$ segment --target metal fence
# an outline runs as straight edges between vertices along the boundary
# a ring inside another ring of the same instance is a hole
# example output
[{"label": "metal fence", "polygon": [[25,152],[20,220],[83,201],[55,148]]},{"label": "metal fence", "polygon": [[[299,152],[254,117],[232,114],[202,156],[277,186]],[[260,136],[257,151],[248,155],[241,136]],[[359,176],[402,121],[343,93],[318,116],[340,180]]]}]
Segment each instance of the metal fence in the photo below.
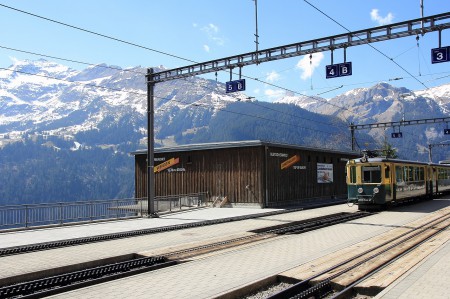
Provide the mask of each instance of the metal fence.
[{"label": "metal fence", "polygon": [[[155,196],[155,210],[158,212],[167,212],[176,211],[188,208],[197,207],[201,206],[206,205],[209,200],[208,193],[204,192],[199,193],[191,194],[185,194],[169,196]],[[144,199],[145,204],[148,202]]]},{"label": "metal fence", "polygon": [[[136,217],[142,217],[147,215],[148,207],[146,198],[121,199],[68,202],[48,203],[0,206],[0,229],[27,228],[48,225],[61,225],[70,223],[85,222],[91,222],[104,220],[121,219]],[[159,196],[155,198],[155,209],[158,213],[171,212],[205,205],[208,199],[207,193],[196,193],[194,194],[188,194],[168,196]]]}]

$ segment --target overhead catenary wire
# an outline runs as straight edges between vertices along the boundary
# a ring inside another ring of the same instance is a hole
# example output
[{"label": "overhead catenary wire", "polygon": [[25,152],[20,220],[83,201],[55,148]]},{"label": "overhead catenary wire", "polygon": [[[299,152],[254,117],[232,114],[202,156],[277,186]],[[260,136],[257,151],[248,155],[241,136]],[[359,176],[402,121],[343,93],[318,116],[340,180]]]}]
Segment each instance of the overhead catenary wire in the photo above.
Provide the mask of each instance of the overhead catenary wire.
[{"label": "overhead catenary wire", "polygon": [[[37,56],[59,60],[93,67],[98,67],[115,70],[145,75],[147,74],[146,71],[140,72],[136,71],[132,69],[116,67],[108,65],[91,63],[73,59],[39,53],[0,45],[0,48],[11,51],[23,53]],[[327,91],[316,94],[315,96],[318,96],[327,92],[350,86],[354,86],[377,83],[384,81],[390,81],[401,80],[411,78],[409,77],[395,77],[397,78],[379,79],[381,80],[359,82],[348,84],[342,84],[338,86],[333,86],[315,87],[315,90],[327,89]],[[450,73],[450,72],[444,72],[432,73],[428,66],[428,74],[422,74],[422,77],[440,75]],[[425,82],[430,82],[450,77],[450,74],[445,76],[437,77]],[[267,81],[261,80],[262,76],[258,78],[250,78],[264,83]],[[313,96],[308,96],[303,94],[302,91],[297,91],[298,94],[312,98]],[[284,69],[281,72],[290,70],[295,68]],[[422,59],[426,59],[423,56],[423,52],[421,50]],[[417,46],[414,46],[406,51],[409,51]],[[397,57],[401,55],[400,53]]]},{"label": "overhead catenary wire", "polygon": [[28,51],[4,46],[0,45],[0,48],[12,51],[28,54],[42,57],[54,59],[69,62],[88,66],[92,66],[105,68],[109,69],[135,73],[144,75],[147,73],[145,72],[138,72],[134,71],[134,70],[121,68],[108,65],[96,64],[85,62],[77,60],[48,55],[45,54]]},{"label": "overhead catenary wire", "polygon": [[[144,46],[118,38],[96,32],[76,26],[59,21],[46,17],[45,17],[32,13],[19,9],[6,5],[0,3],[0,6],[25,14],[38,18],[51,22],[74,29],[78,30],[101,37],[116,41],[122,43],[140,48],[154,52],[185,61],[193,63],[198,63],[198,62],[176,55]],[[254,78],[247,76],[242,76],[249,79],[258,81],[269,85],[304,96],[309,97],[309,96],[298,93],[291,90],[274,85],[256,78]],[[344,107],[339,107],[341,109],[350,110]],[[321,102],[327,103],[327,101],[323,101]],[[318,99],[319,101],[322,99]],[[333,105],[337,107],[339,106]]]},{"label": "overhead catenary wire", "polygon": [[[193,63],[198,63],[198,62],[176,55],[163,51],[158,50],[131,42],[118,38],[107,35],[83,28],[45,17],[32,13],[19,9],[6,5],[0,3],[0,6],[22,13],[51,22],[74,29],[78,30],[101,37],[105,38],[133,46],[151,51],[171,57],[179,59],[185,61]],[[309,96],[275,85],[263,81],[257,78],[247,77],[249,76],[243,76],[243,77],[258,81],[272,86],[292,92],[296,94],[304,96],[309,97]],[[350,32],[351,31],[325,13],[307,1],[303,0],[308,4],[313,7],[326,16],[342,27],[346,30]],[[326,101],[321,101],[327,104],[333,105],[341,110],[347,110],[352,113],[355,113],[348,108],[335,105],[331,104]],[[397,63],[391,59],[390,59],[401,68],[417,80],[419,80],[415,77]],[[386,57],[389,58],[388,56],[369,44],[373,48],[379,52]],[[423,85],[427,88],[423,83],[419,81]],[[320,101],[322,99],[314,99]]]},{"label": "overhead catenary wire", "polygon": [[[165,52],[157,50],[130,42],[120,39],[99,33],[89,30],[58,21],[54,20],[31,13],[18,9],[8,6],[1,4],[0,5],[1,6],[23,13],[62,25],[75,29],[106,38],[120,42],[152,51],[179,59],[195,63],[197,62],[182,57]],[[411,77],[417,80],[428,89],[428,87],[402,67],[396,62],[391,58],[388,57],[388,56],[369,44],[373,48],[388,58],[409,74],[411,75]],[[289,89],[282,88],[279,86],[265,82],[261,80],[256,80],[272,86],[292,92],[296,94],[302,95],[309,98],[314,98],[307,95],[304,95]],[[346,110],[354,114],[354,111],[345,107],[341,107],[338,105],[332,104],[327,101],[323,101],[324,103],[332,105],[342,110]],[[330,18],[335,22],[348,31],[349,30],[327,15]],[[307,1],[305,0],[305,2],[316,8]],[[315,98],[313,99],[321,101]]]},{"label": "overhead catenary wire", "polygon": [[[401,69],[413,78],[427,89],[428,89],[428,86],[427,86],[420,80],[415,76],[407,70],[393,59],[377,48],[369,43],[367,45],[386,58],[391,61]],[[343,25],[320,9],[306,0],[303,1],[315,9],[335,23],[344,29],[348,32],[351,32],[348,28]]]},{"label": "overhead catenary wire", "polygon": [[[45,75],[39,74],[34,74],[22,71],[9,69],[0,67],[0,70],[4,70],[23,74],[32,76],[36,76],[54,80],[63,81],[75,84],[79,84],[84,86],[105,89],[117,92],[123,92],[142,96],[147,94],[144,93],[134,92],[129,90],[125,90],[114,88],[93,84],[76,81],[53,77]],[[247,114],[245,113],[228,110],[224,108],[215,108],[218,110],[226,112],[240,115],[254,118],[272,122],[291,126],[307,130],[314,131],[320,133],[333,134],[336,132],[330,132],[301,126],[291,123],[284,122],[256,115]],[[177,102],[195,106],[199,106],[208,107],[207,105],[199,104],[188,103],[184,101],[176,100],[172,98],[167,98],[156,96],[156,98],[164,100]]]},{"label": "overhead catenary wire", "polygon": [[[79,84],[86,86],[97,88],[101,88],[111,90],[117,92],[117,91],[136,94],[139,95],[145,95],[144,93],[132,92],[128,90],[126,91],[119,89],[92,84],[74,81],[67,80],[39,74],[32,74],[21,71],[0,68],[5,70],[22,73],[23,74],[37,76],[55,80],[66,81],[70,83]],[[256,115],[252,115],[240,112],[233,111],[223,108],[216,108],[217,110],[240,115],[259,119],[277,123],[292,126],[299,128],[317,132],[322,133],[331,134],[335,134],[335,132],[329,132],[296,125],[295,124],[283,122]],[[188,103],[184,101],[176,100],[172,98],[167,98],[156,96],[155,97],[163,100],[172,101],[184,104],[195,106],[199,106],[208,107],[208,106],[204,104]],[[374,140],[363,139],[365,138],[360,138],[360,140],[367,141],[370,143]],[[361,148],[356,140],[357,147],[361,149]]]},{"label": "overhead catenary wire", "polygon": [[25,14],[41,19],[58,24],[64,26],[74,29],[78,30],[94,35],[108,39],[125,44],[140,48],[168,56],[188,62],[197,63],[195,61],[188,59],[166,52],[158,50],[145,46],[144,46],[131,42],[118,38],[103,34],[86,29],[76,26],[59,21],[32,13],[19,9],[6,5],[0,3],[0,6]]},{"label": "overhead catenary wire", "polygon": [[[9,50],[21,52],[34,55],[65,61],[77,63],[90,66],[97,66],[106,68],[120,71],[124,71],[123,69],[119,68],[101,65],[97,65],[89,63],[76,60],[47,55],[12,48],[3,46],[0,45],[0,48],[3,48]],[[69,80],[65,80],[56,78],[49,76],[37,74],[33,74],[15,70],[12,70],[4,68],[0,68],[4,70],[15,71],[19,73],[38,76],[50,79],[62,80],[68,82],[73,83],[77,83],[85,85],[85,86],[103,88],[111,90],[123,92],[123,90],[110,88],[111,87],[105,87],[93,84],[88,84]],[[294,116],[291,114],[267,107],[261,106],[267,109],[288,115]],[[321,122],[313,120],[306,118],[301,118],[329,125],[333,125],[335,124]],[[139,93],[126,91],[129,93],[141,95],[146,95]],[[131,71],[134,73],[141,74],[145,74],[142,72]],[[212,89],[206,86],[205,88],[212,90]],[[165,100],[170,100],[169,98]],[[299,117],[298,115],[294,117]]]}]

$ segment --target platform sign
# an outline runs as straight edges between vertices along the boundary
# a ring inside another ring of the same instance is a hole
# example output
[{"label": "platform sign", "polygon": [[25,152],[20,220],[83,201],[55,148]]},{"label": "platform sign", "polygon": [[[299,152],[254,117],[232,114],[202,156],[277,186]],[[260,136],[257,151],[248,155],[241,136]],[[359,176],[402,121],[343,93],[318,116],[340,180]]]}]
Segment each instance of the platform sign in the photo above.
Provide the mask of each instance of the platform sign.
[{"label": "platform sign", "polygon": [[450,129],[444,129],[444,135],[450,135]]},{"label": "platform sign", "polygon": [[400,132],[394,132],[396,133],[391,133],[391,137],[394,138],[402,138],[402,133]]},{"label": "platform sign", "polygon": [[343,63],[339,64],[339,68],[340,76],[348,76],[352,75],[352,63],[350,62],[345,62],[347,63]]},{"label": "platform sign", "polygon": [[345,62],[345,63],[326,65],[326,77],[327,79],[331,78],[335,78],[344,76],[348,76],[352,75],[352,63],[350,62]]},{"label": "platform sign", "polygon": [[450,46],[446,46],[448,47],[443,47],[431,49],[431,54],[432,64],[446,62],[450,61]]},{"label": "platform sign", "polygon": [[326,79],[333,78],[339,77],[339,70],[338,65],[326,65]]},{"label": "platform sign", "polygon": [[245,90],[245,79],[242,79],[238,80],[230,81],[226,82],[226,93],[236,92]]}]

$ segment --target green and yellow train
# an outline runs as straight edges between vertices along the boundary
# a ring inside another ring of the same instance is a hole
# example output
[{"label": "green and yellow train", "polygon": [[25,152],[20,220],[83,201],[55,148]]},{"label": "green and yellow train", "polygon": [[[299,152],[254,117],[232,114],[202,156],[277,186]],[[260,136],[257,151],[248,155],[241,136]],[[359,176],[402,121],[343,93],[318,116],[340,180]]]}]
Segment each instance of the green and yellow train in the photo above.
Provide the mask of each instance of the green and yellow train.
[{"label": "green and yellow train", "polygon": [[348,202],[358,204],[359,210],[368,210],[383,209],[390,205],[421,198],[432,199],[435,195],[450,191],[450,165],[442,164],[433,164],[394,159],[382,158],[368,158],[365,156],[361,158],[352,160],[347,163],[346,171],[348,191]]}]

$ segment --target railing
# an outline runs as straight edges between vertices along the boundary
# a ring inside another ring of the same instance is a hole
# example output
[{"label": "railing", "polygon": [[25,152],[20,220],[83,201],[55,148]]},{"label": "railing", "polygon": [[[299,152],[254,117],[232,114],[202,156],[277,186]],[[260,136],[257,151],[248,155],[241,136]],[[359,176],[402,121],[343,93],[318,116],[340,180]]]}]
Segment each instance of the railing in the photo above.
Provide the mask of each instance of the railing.
[{"label": "railing", "polygon": [[182,210],[183,208],[198,207],[202,206],[206,204],[209,198],[207,192],[202,192],[200,193],[190,194],[186,194],[170,196],[157,196],[155,199],[155,210],[158,212]]},{"label": "railing", "polygon": [[[104,220],[121,219],[146,216],[148,211],[146,198],[119,199],[69,202],[12,205],[0,206],[0,229],[15,229],[26,228],[49,225],[61,225],[70,223],[91,222]],[[195,207],[199,207],[205,205],[208,199],[207,192],[203,193],[187,194],[168,196],[159,196],[155,198],[155,210],[159,213],[175,211]]]},{"label": "railing", "polygon": [[[154,200],[155,211],[158,213],[171,212],[202,206],[206,205],[209,200],[209,196],[207,192],[199,192],[201,193],[184,194],[164,196],[156,196]],[[147,198],[138,198],[137,201],[136,207],[139,211],[145,215],[147,215],[148,207],[147,203]]]}]

